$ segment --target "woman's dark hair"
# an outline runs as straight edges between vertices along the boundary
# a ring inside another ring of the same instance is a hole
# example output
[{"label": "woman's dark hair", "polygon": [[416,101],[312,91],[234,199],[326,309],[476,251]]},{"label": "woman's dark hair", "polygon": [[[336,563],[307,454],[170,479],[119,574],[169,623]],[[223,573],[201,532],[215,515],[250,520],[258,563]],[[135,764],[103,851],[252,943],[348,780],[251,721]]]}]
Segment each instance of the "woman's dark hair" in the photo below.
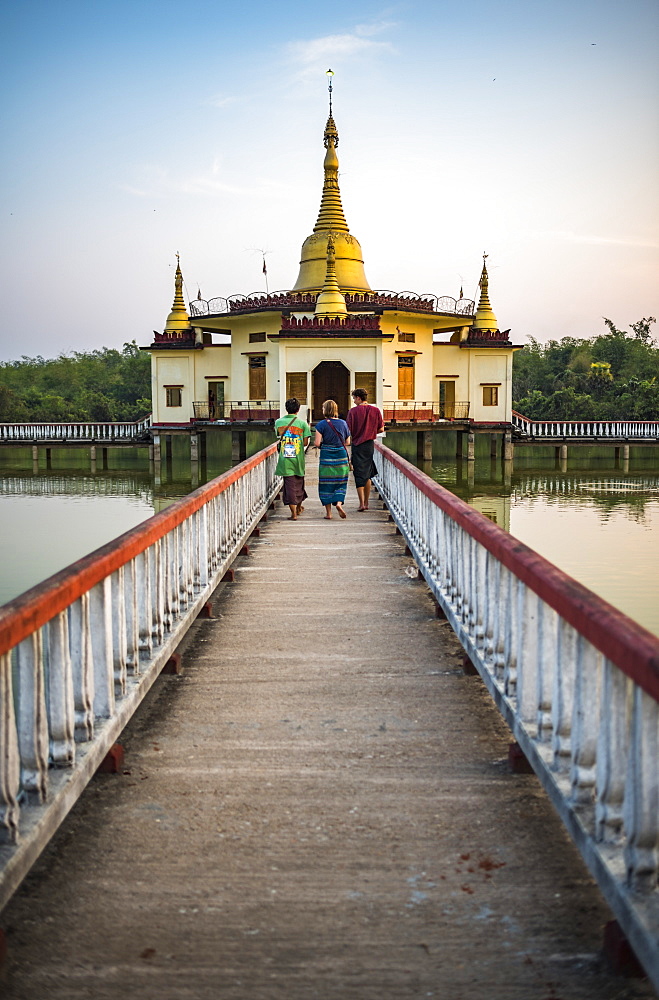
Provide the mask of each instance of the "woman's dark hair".
[{"label": "woman's dark hair", "polygon": [[353,398],[356,397],[365,402],[367,399],[368,394],[366,390],[362,388],[356,388],[352,393]]},{"label": "woman's dark hair", "polygon": [[285,401],[285,407],[288,414],[293,414],[298,412],[300,408],[300,403],[297,398],[293,397]]}]

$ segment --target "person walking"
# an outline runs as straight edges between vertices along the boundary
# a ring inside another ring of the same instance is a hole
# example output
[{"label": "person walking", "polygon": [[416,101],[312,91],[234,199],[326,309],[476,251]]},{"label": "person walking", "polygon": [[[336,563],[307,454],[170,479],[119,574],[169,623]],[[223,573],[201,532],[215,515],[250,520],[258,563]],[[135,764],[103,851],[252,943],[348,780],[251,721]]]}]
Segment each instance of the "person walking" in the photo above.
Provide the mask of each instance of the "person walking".
[{"label": "person walking", "polygon": [[350,460],[347,450],[350,440],[348,425],[344,420],[338,418],[338,408],[335,400],[326,400],[322,406],[323,418],[316,424],[314,446],[317,450],[320,446],[319,473],[319,494],[321,503],[325,506],[326,512],[325,519],[332,519],[332,506],[336,507],[339,517],[345,519],[347,515],[343,508],[345,498],[350,467]]},{"label": "person walking", "polygon": [[288,416],[278,418],[273,425],[279,439],[278,443],[279,455],[275,473],[283,477],[283,502],[289,506],[291,513],[289,519],[296,520],[304,509],[303,502],[307,497],[304,480],[305,472],[305,449],[310,440],[311,430],[307,422],[297,416],[301,403],[295,397],[286,401],[285,406]]},{"label": "person walking", "polygon": [[377,475],[377,468],[374,462],[374,441],[378,433],[384,432],[384,421],[382,413],[377,406],[367,403],[368,392],[361,388],[356,388],[351,394],[355,405],[347,413],[347,424],[351,433],[352,447],[351,452],[353,473],[359,499],[358,512],[368,511],[372,476]]}]

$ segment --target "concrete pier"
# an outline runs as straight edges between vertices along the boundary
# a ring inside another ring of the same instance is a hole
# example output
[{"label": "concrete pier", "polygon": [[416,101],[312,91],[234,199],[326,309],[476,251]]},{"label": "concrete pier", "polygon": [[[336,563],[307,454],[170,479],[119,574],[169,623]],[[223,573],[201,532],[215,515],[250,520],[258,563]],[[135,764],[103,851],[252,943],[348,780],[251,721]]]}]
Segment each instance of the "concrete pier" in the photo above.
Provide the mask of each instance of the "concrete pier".
[{"label": "concrete pier", "polygon": [[655,995],[646,984],[613,976],[602,963],[602,932],[611,915],[533,775],[510,773],[507,756],[512,738],[479,679],[463,670],[463,652],[446,622],[437,619],[433,602],[380,503],[361,515],[352,487],[346,505],[348,520],[323,520],[310,455],[305,511],[294,524],[280,504],[235,565],[235,579],[217,594],[208,618],[198,620],[182,652],[182,674],[163,677],[122,738],[126,756],[117,774],[99,774],[0,919],[8,947],[2,994],[6,1000],[311,1000],[402,1000],[432,996],[449,1000],[644,1000]]}]

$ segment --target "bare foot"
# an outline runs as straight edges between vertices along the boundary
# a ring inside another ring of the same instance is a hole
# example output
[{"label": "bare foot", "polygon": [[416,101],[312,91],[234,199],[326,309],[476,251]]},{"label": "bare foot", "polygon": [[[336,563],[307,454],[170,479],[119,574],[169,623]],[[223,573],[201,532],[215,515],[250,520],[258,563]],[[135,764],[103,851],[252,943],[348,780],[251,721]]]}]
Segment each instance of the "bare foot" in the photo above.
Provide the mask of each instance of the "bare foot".
[{"label": "bare foot", "polygon": [[303,505],[299,504],[298,506],[297,504],[297,515],[299,516],[304,510],[305,509]]},{"label": "bare foot", "polygon": [[324,515],[324,519],[332,519],[331,515]]},{"label": "bare foot", "polygon": [[292,520],[297,520],[297,516],[292,515],[287,519]]},{"label": "bare foot", "polygon": [[358,513],[359,512],[362,512],[366,510],[366,508],[362,506],[361,506],[357,508]]},{"label": "bare foot", "polygon": [[344,519],[348,516],[342,507],[342,506],[337,505],[337,511],[339,515],[340,518]]}]

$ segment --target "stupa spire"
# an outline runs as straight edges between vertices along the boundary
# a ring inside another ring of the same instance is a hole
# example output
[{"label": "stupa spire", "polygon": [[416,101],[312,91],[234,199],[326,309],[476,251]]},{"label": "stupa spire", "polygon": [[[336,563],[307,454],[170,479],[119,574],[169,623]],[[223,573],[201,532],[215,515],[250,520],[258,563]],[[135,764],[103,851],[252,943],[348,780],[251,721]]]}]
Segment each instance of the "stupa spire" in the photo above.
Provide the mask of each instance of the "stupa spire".
[{"label": "stupa spire", "polygon": [[325,282],[321,291],[316,301],[315,314],[318,318],[330,317],[334,318],[347,315],[347,308],[345,299],[339,287],[336,275],[335,247],[333,238],[329,236],[327,243],[327,258]]},{"label": "stupa spire", "polygon": [[177,332],[190,329],[189,317],[185,305],[183,294],[183,278],[180,266],[180,256],[177,251],[177,265],[175,275],[175,293],[172,308],[166,322],[165,328],[165,332]]},{"label": "stupa spire", "polygon": [[345,232],[349,232],[342,206],[338,178],[339,160],[336,152],[339,142],[338,131],[332,115],[332,82],[333,72],[328,69],[329,89],[329,114],[324,132],[323,141],[326,151],[324,162],[324,181],[320,208],[317,222],[314,228],[314,232],[325,230],[341,230]]},{"label": "stupa spire", "polygon": [[479,283],[480,291],[480,298],[476,312],[474,321],[472,325],[472,329],[496,331],[498,328],[497,320],[490,303],[488,289],[489,281],[486,263],[488,254],[483,253],[483,267]]},{"label": "stupa spire", "polygon": [[329,114],[322,139],[326,150],[324,161],[324,179],[319,213],[313,232],[303,243],[299,274],[293,292],[313,292],[322,290],[326,274],[326,250],[328,236],[333,238],[335,249],[336,279],[341,290],[345,292],[372,291],[365,276],[360,244],[350,233],[343,211],[338,181],[339,163],[336,150],[339,142],[339,134],[333,117],[332,100],[332,84],[333,72],[328,69],[329,91]]}]

